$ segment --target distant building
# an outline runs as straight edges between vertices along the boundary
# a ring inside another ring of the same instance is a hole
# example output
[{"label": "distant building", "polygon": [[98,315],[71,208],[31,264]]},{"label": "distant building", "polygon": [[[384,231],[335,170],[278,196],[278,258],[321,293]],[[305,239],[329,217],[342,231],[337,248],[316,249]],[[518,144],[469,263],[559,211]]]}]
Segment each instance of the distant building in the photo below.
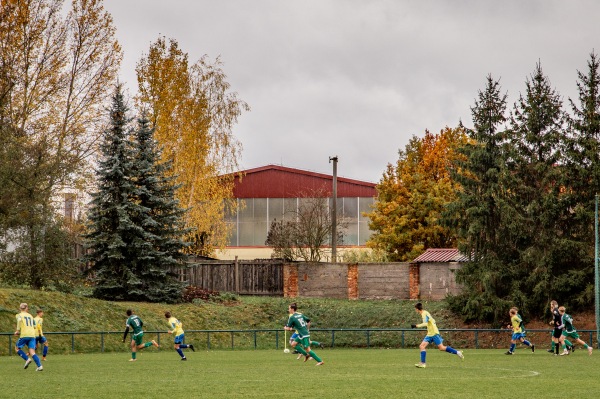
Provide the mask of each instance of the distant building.
[{"label": "distant building", "polygon": [[[297,211],[299,204],[309,193],[320,192],[329,198],[330,207],[332,203],[332,190],[333,176],[309,171],[274,165],[269,165],[242,171],[243,176],[241,180],[236,176],[233,193],[237,201],[237,209],[232,210],[226,214],[226,221],[231,228],[232,233],[225,251],[219,251],[217,255],[220,259],[233,259],[236,255],[240,259],[270,258],[272,251],[265,243],[269,228],[273,220],[282,220],[286,213]],[[340,249],[347,248],[363,247],[372,233],[368,226],[368,219],[361,214],[370,211],[377,197],[376,184],[337,176],[337,205],[338,213],[347,223],[343,241],[337,245]]]}]

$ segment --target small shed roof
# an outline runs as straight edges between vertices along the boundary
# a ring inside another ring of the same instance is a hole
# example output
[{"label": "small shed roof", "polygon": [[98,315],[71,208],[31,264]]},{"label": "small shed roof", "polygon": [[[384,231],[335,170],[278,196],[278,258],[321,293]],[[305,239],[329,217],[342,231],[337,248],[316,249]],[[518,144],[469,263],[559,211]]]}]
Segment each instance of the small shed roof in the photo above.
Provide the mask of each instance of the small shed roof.
[{"label": "small shed roof", "polygon": [[425,252],[412,261],[418,263],[448,262],[464,262],[468,261],[468,257],[461,253],[460,253],[458,249],[452,248],[428,248]]}]

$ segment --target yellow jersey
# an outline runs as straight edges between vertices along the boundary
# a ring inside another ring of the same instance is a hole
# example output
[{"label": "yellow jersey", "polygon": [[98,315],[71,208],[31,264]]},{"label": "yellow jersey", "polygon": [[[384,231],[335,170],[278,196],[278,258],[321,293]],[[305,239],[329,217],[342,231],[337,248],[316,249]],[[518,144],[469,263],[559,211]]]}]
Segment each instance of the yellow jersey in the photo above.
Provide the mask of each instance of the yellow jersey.
[{"label": "yellow jersey", "polygon": [[176,336],[178,336],[185,333],[184,332],[182,327],[182,323],[174,317],[172,317],[168,319],[168,321],[169,327],[172,328],[171,333],[172,333]]},{"label": "yellow jersey", "polygon": [[16,315],[17,325],[16,330],[20,332],[19,336],[22,338],[36,338],[36,326],[34,318],[28,312],[22,312]]},{"label": "yellow jersey", "polygon": [[511,320],[513,331],[513,333],[523,333],[523,328],[521,327],[522,321],[522,320],[518,314],[517,314],[513,316],[512,315]]},{"label": "yellow jersey", "polygon": [[423,310],[421,313],[423,323],[417,325],[417,327],[421,328],[426,326],[427,328],[427,336],[433,336],[439,334],[439,331],[437,327],[436,322],[433,318],[428,311]]},{"label": "yellow jersey", "polygon": [[36,326],[37,336],[43,336],[43,332],[42,328],[43,322],[43,318],[38,316],[37,315],[34,319],[35,324]]}]

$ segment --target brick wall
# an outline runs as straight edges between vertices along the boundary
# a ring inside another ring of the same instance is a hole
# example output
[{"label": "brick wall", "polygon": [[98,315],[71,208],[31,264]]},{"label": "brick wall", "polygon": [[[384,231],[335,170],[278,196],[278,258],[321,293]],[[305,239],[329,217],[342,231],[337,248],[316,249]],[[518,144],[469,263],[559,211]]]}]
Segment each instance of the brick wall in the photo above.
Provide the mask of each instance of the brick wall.
[{"label": "brick wall", "polygon": [[318,297],[348,299],[442,299],[449,294],[457,294],[461,292],[462,287],[456,283],[455,274],[460,265],[456,263],[421,264],[415,263],[345,264],[338,263],[334,264],[321,263],[313,264],[299,263],[285,264],[283,274],[284,284],[283,291],[285,297]]}]

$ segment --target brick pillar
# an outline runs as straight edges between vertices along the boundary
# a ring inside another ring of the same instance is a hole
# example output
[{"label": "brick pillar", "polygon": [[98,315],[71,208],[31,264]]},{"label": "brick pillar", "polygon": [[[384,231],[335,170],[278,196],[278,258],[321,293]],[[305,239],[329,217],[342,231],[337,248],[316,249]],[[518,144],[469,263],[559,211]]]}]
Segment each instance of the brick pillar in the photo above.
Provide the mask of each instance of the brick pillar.
[{"label": "brick pillar", "polygon": [[420,296],[420,263],[409,263],[409,299],[414,300],[418,300]]},{"label": "brick pillar", "polygon": [[284,264],[283,269],[283,293],[285,298],[296,298],[298,295],[298,264]]},{"label": "brick pillar", "polygon": [[359,298],[358,274],[358,264],[349,264],[348,267],[348,275],[347,279],[348,293],[348,299],[352,299],[355,300]]}]

